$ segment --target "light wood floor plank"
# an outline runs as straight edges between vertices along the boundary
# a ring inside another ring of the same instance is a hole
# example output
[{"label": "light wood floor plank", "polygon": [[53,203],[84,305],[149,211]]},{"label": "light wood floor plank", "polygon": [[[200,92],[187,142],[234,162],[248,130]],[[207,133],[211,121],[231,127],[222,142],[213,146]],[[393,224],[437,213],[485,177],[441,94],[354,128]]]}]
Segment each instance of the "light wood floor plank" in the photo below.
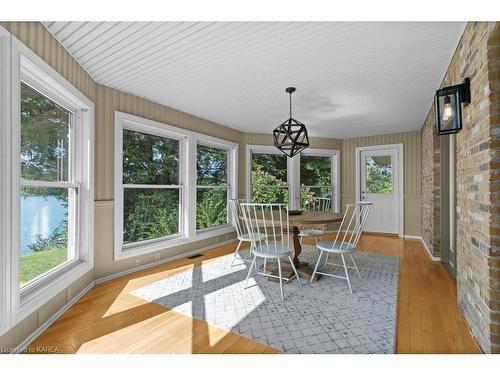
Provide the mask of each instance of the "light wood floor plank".
[{"label": "light wood floor plank", "polygon": [[[237,242],[205,252],[203,256],[192,260],[184,258],[115,279],[95,287],[47,329],[30,347],[57,345],[60,353],[278,353],[276,349],[261,344],[211,325],[203,321],[186,316],[154,303],[148,302],[129,294],[134,290],[171,275],[200,265],[214,258],[232,253]],[[400,270],[397,321],[397,353],[480,353],[479,347],[470,334],[456,303],[456,285],[441,263],[432,262],[419,240],[407,240],[391,236],[364,234],[360,243],[361,250],[400,257]]]}]

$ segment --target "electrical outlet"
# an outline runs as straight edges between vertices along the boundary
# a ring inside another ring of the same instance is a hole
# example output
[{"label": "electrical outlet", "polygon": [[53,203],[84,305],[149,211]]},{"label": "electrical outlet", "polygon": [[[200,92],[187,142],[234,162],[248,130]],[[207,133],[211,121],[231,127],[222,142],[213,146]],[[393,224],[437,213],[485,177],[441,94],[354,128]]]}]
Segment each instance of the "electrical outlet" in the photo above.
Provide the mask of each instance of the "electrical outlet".
[{"label": "electrical outlet", "polygon": [[135,262],[135,264],[136,266],[140,266],[141,264],[141,260],[140,259],[136,259]]},{"label": "electrical outlet", "polygon": [[161,253],[156,253],[155,256],[155,261],[159,261],[161,257],[160,254]]}]

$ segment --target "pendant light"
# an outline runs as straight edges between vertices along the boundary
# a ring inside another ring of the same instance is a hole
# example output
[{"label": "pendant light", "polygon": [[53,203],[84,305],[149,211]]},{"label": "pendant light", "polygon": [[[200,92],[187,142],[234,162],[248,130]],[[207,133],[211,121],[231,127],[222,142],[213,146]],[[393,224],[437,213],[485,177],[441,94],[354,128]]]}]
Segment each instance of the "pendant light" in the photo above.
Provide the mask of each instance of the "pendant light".
[{"label": "pendant light", "polygon": [[304,124],[292,118],[292,94],[297,89],[293,87],[289,87],[284,91],[289,94],[290,108],[290,118],[274,129],[273,133],[274,141],[274,146],[278,148],[282,152],[291,158],[301,152],[306,148],[309,147],[309,142],[307,130]]}]

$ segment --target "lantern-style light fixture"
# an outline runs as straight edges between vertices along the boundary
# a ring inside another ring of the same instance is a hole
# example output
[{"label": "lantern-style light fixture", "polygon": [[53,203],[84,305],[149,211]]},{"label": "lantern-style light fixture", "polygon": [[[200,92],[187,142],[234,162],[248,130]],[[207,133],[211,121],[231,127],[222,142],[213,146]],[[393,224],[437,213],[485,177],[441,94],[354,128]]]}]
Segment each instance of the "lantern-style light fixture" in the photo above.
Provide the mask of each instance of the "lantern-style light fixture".
[{"label": "lantern-style light fixture", "polygon": [[289,94],[290,102],[290,118],[274,129],[273,133],[274,141],[274,146],[291,158],[304,150],[305,148],[309,147],[309,142],[307,130],[304,124],[292,118],[292,100],[291,98],[292,94],[297,89],[293,87],[289,87],[284,91]]},{"label": "lantern-style light fixture", "polygon": [[464,103],[465,105],[469,104],[471,99],[470,86],[470,79],[466,77],[462,84],[446,87],[436,91],[435,100],[436,126],[438,135],[443,135],[457,133],[462,129],[462,109],[461,104]]}]

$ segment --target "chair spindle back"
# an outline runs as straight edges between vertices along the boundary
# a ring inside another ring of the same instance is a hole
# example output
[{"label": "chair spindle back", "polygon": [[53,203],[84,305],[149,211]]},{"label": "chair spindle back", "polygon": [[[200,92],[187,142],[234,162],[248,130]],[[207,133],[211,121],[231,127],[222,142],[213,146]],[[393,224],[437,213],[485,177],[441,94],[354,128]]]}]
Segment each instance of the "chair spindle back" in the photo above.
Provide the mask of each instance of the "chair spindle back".
[{"label": "chair spindle back", "polygon": [[271,254],[276,252],[278,246],[290,247],[289,221],[288,206],[285,204],[241,203],[245,225],[249,234],[254,249],[258,248],[260,252]]}]

